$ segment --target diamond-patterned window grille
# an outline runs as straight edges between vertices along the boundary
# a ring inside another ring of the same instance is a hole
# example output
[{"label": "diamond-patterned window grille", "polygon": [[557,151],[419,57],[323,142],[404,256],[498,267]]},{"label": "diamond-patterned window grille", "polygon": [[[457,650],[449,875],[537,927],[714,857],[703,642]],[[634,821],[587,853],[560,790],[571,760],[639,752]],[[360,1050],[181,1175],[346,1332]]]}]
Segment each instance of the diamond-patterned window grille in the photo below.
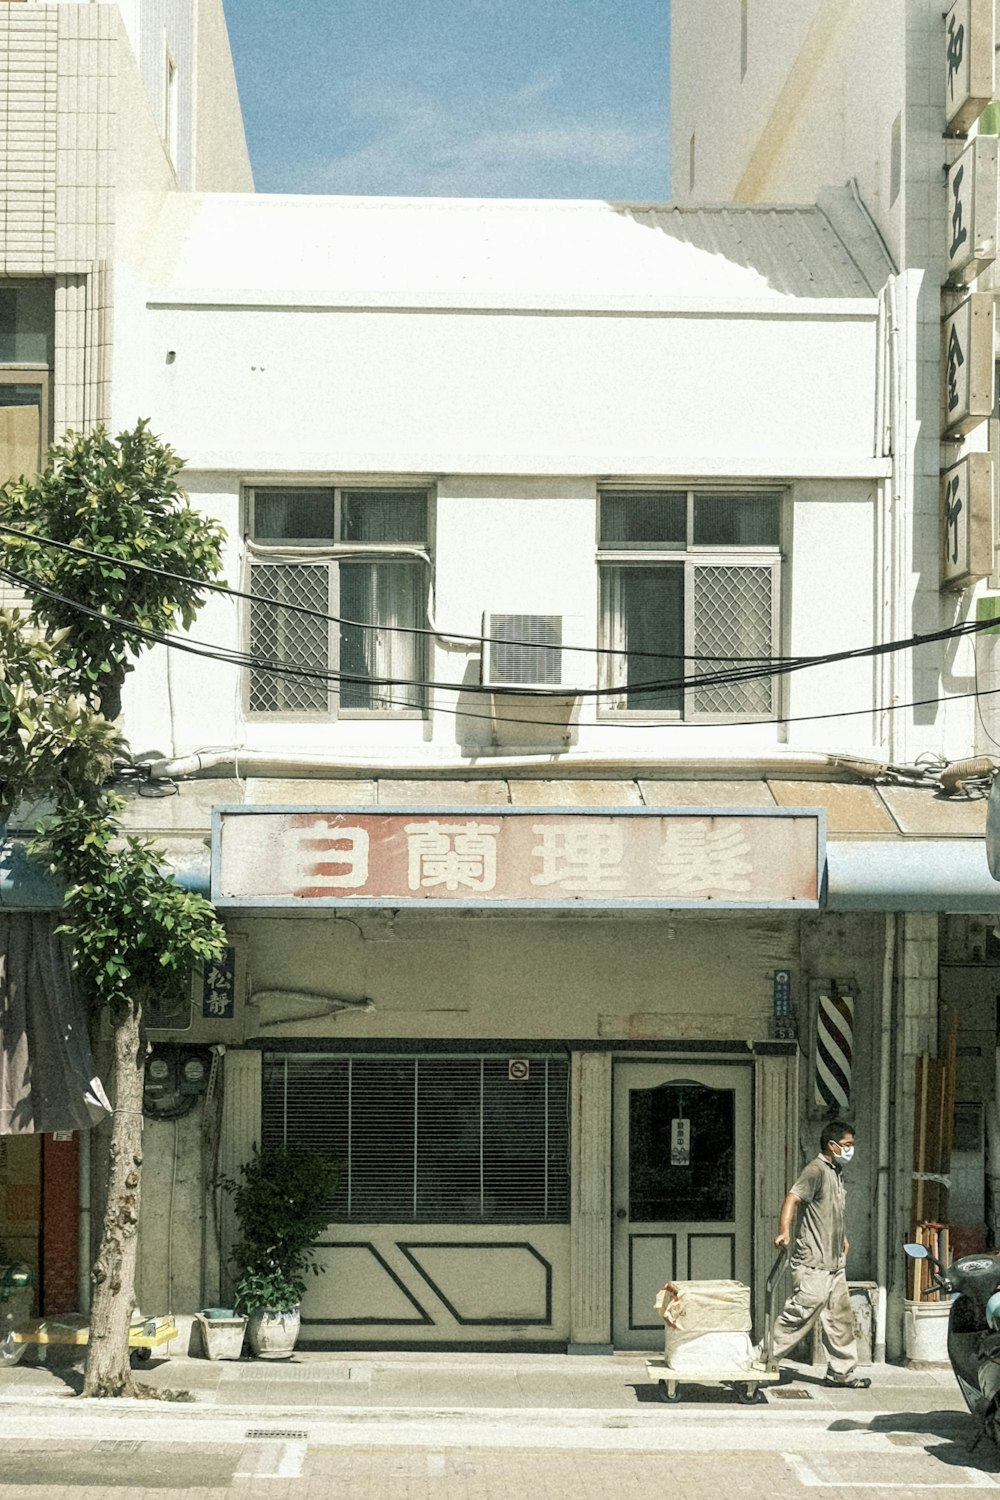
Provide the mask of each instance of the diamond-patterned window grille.
[{"label": "diamond-patterned window grille", "polygon": [[330,626],[326,620],[281,607],[281,603],[330,613],[330,564],[286,563],[278,564],[254,562],[250,575],[250,593],[264,597],[250,603],[250,652],[263,665],[250,668],[249,707],[252,713],[321,714],[329,711],[330,683],[319,678],[282,675],[263,666],[273,661],[326,673],[330,664],[329,638]]},{"label": "diamond-patterned window grille", "polygon": [[[752,668],[754,658],[765,664],[772,654],[772,570],[770,566],[699,566],[694,569],[694,656],[701,658],[718,658],[694,664],[694,676],[727,669],[746,670]],[[774,679],[766,675],[753,679],[699,686],[690,692],[695,714],[763,718],[771,716],[774,706]]]},{"label": "diamond-patterned window grille", "polygon": [[[761,720],[775,717],[779,702],[777,683],[766,671],[754,677],[754,668],[766,668],[776,653],[780,575],[781,495],[775,491],[636,491],[606,492],[601,497],[600,535],[602,684],[618,690],[603,701],[605,711],[695,719]],[[736,680],[711,682],[707,678],[729,671]]]}]

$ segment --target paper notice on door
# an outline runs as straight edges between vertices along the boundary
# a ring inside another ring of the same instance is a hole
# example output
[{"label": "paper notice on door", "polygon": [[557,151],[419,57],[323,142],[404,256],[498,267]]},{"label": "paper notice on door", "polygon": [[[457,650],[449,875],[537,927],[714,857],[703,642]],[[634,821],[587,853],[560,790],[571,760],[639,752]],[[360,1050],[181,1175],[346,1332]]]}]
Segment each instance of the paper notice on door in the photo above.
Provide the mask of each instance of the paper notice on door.
[{"label": "paper notice on door", "polygon": [[670,1162],[671,1166],[688,1166],[690,1162],[690,1119],[676,1118],[671,1123],[671,1143]]}]

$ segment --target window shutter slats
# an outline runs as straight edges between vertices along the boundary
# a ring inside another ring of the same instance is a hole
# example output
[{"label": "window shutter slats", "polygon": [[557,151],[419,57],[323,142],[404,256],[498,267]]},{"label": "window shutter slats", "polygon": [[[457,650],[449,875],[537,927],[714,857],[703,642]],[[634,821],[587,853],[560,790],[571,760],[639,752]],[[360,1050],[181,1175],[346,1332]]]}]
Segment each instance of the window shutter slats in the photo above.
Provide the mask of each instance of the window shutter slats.
[{"label": "window shutter slats", "polygon": [[569,1204],[566,1058],[541,1056],[527,1059],[527,1079],[500,1056],[321,1057],[287,1053],[267,1056],[264,1063],[262,1138],[266,1145],[322,1145],[334,1151],[345,1164],[334,1217],[351,1222],[506,1223],[566,1222]]}]

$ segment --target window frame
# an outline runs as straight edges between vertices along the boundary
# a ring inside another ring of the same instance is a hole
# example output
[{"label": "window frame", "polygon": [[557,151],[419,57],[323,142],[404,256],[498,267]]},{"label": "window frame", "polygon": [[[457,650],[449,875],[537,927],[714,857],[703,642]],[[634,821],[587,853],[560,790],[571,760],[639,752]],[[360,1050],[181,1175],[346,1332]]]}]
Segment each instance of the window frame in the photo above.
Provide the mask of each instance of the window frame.
[{"label": "window frame", "polygon": [[[569,1224],[572,1194],[570,1068],[568,1056],[557,1047],[518,1048],[517,1060],[528,1063],[535,1089],[511,1111],[500,1130],[489,1128],[505,1065],[508,1071],[508,1097],[529,1086],[510,1077],[511,1053],[486,1047],[443,1051],[431,1045],[406,1051],[359,1048],[332,1052],[276,1048],[265,1051],[261,1087],[260,1137],[266,1147],[323,1142],[340,1155],[343,1169],[331,1225],[435,1224],[468,1227]],[[478,1213],[470,1202],[461,1214],[434,1207],[434,1157],[451,1148],[441,1124],[473,1128],[472,1149],[461,1156],[465,1166],[474,1165],[475,1187],[466,1179],[466,1194],[479,1197]],[[398,1073],[399,1089],[380,1091],[377,1104],[391,1124],[387,1136],[364,1129],[371,1104],[355,1105],[368,1069]],[[295,1077],[295,1064],[329,1073],[310,1082],[322,1089],[323,1111],[309,1111],[301,1072]],[[526,1180],[530,1205],[521,1214],[503,1206]],[[512,1172],[508,1164],[520,1147],[529,1171]],[[373,1151],[385,1153],[384,1168],[376,1180],[372,1170]],[[470,1109],[470,1075],[476,1068],[480,1077],[471,1079],[477,1099]],[[292,1122],[297,1111],[288,1101],[297,1100],[305,1119]],[[401,1185],[405,1186],[406,1212],[399,1211]],[[462,1069],[455,1083],[447,1075],[451,1068]],[[380,1189],[384,1200],[371,1206]]]},{"label": "window frame", "polygon": [[[425,481],[405,479],[393,482],[296,480],[283,477],[279,480],[246,481],[243,486],[244,539],[242,588],[250,596],[254,563],[265,567],[271,560],[266,553],[255,552],[256,547],[278,547],[300,552],[299,562],[308,565],[310,551],[318,554],[314,566],[322,563],[327,569],[327,613],[334,618],[341,614],[341,564],[357,559],[407,562],[428,575],[422,596],[424,627],[430,625],[426,602],[433,579],[432,522],[433,487]],[[424,504],[424,543],[345,542],[339,539],[343,526],[343,493],[420,494]],[[259,539],[255,536],[257,492],[329,492],[331,499],[331,536],[325,537]],[[424,687],[422,705],[413,707],[362,708],[342,706],[339,680],[333,679],[327,683],[327,706],[325,710],[256,709],[251,706],[251,666],[243,671],[241,698],[243,715],[254,722],[321,723],[358,720],[425,721],[431,713],[431,689]],[[327,626],[327,670],[332,673],[340,671],[340,625],[332,618]],[[418,676],[427,682],[431,647],[428,635],[419,649]],[[242,615],[243,643],[250,648],[252,599],[247,597]],[[412,548],[420,548],[424,561],[416,556]]]},{"label": "window frame", "polygon": [[[788,488],[772,484],[719,483],[692,484],[603,483],[598,490],[596,550],[598,638],[601,649],[598,672],[600,689],[612,689],[615,656],[606,636],[604,593],[606,571],[613,569],[679,567],[683,568],[683,655],[694,656],[696,594],[695,577],[698,570],[715,567],[757,569],[767,568],[770,573],[770,655],[779,655],[782,625],[782,585],[785,561],[784,540],[787,530]],[[685,543],[683,547],[650,542],[601,544],[602,506],[606,498],[630,494],[684,495],[686,506]],[[695,501],[710,496],[775,497],[778,507],[778,539],[776,543],[727,545],[700,543],[694,541]],[[671,724],[776,723],[783,713],[783,680],[773,681],[771,710],[768,714],[700,711],[694,707],[698,684],[685,686],[680,709],[634,708],[627,707],[628,683],[622,683],[620,696],[602,695],[598,700],[598,718],[603,721]]]},{"label": "window frame", "polygon": [[[39,402],[40,420],[38,466],[35,474],[27,477],[34,478],[44,470],[46,457],[52,438],[50,423],[50,368],[44,364],[32,363],[11,363],[0,364],[0,386],[37,386],[41,393]],[[9,476],[16,479],[21,476]]]}]

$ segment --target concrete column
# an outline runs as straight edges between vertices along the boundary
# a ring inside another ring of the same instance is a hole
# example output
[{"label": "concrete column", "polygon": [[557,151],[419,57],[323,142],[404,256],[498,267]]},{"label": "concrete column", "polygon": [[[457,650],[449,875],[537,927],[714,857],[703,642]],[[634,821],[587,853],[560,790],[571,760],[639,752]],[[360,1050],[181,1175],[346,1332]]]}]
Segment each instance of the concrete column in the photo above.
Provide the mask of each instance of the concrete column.
[{"label": "concrete column", "polygon": [[[262,1056],[257,1050],[230,1050],[225,1055],[219,1164],[221,1177],[237,1177],[239,1167],[251,1157],[254,1145],[260,1143]],[[231,1294],[231,1269],[228,1264],[229,1251],[234,1239],[235,1222],[230,1196],[222,1193],[220,1207],[222,1252],[221,1283],[225,1298]]]},{"label": "concrete column", "polygon": [[754,1327],[759,1330],[763,1324],[765,1281],[777,1255],[773,1242],[777,1230],[781,1205],[789,1188],[798,1175],[799,1058],[797,1045],[779,1042],[757,1044],[754,1066],[754,1119],[755,1193],[753,1207],[754,1237]]},{"label": "concrete column", "polygon": [[89,345],[90,319],[88,276],[79,274],[57,276],[55,294],[55,340],[53,410],[53,431],[57,440],[69,429],[79,432],[86,429],[87,397],[87,369],[91,353]]},{"label": "concrete column", "polygon": [[612,1106],[612,1059],[609,1053],[573,1053],[571,1060],[571,1186],[570,1353],[608,1353],[612,1352],[611,1321]]}]

